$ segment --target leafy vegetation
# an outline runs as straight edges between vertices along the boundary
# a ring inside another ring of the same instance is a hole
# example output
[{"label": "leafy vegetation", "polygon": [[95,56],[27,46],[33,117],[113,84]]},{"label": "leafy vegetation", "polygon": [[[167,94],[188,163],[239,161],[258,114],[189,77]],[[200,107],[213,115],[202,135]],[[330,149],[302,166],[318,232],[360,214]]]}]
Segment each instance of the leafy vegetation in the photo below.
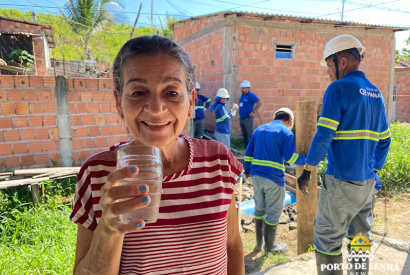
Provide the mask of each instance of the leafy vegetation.
[{"label": "leafy vegetation", "polygon": [[42,187],[44,187],[45,194],[42,198],[42,203],[35,206],[31,203],[31,196],[28,191],[28,188],[21,187],[17,189],[11,188],[4,191],[0,191],[0,259],[0,274],[31,274],[72,274],[72,269],[74,262],[76,235],[76,225],[68,219],[71,209],[69,204],[61,203],[65,197],[72,197],[74,191],[76,178],[64,179],[66,180],[52,181]]},{"label": "leafy vegetation", "polygon": [[[51,58],[58,60],[63,60],[63,55],[66,61],[75,60],[86,60],[86,55],[84,52],[84,45],[82,36],[74,31],[67,20],[62,15],[56,14],[37,13],[37,22],[53,25],[56,44],[56,48],[52,49]],[[89,41],[89,47],[94,61],[101,62],[107,62],[111,65],[116,55],[124,43],[129,40],[132,27],[133,26],[123,23],[109,25],[95,33]],[[136,27],[134,33],[134,37],[156,34],[163,35],[168,37],[172,37],[172,29],[169,23],[175,21],[176,18],[166,16],[165,21],[161,21],[161,28],[149,27]],[[2,9],[0,6],[0,16],[5,16],[13,18],[32,21],[31,11],[23,12],[16,9]]]},{"label": "leafy vegetation", "polygon": [[20,66],[18,67],[29,67],[33,65],[34,63],[34,56],[25,50],[18,49],[14,49],[10,54],[8,54],[9,59],[9,63],[16,63]]},{"label": "leafy vegetation", "polygon": [[90,44],[90,39],[99,32],[104,30],[110,25],[118,23],[128,23],[123,12],[124,8],[121,3],[121,1],[111,0],[68,0],[61,12],[66,22],[68,22],[72,30],[77,34],[78,34],[84,46],[84,54],[87,60],[92,60]]},{"label": "leafy vegetation", "polygon": [[409,192],[410,184],[410,124],[401,123],[395,123],[391,125],[390,129],[392,136],[392,140],[384,168],[378,173],[384,189],[384,185],[388,191]]}]

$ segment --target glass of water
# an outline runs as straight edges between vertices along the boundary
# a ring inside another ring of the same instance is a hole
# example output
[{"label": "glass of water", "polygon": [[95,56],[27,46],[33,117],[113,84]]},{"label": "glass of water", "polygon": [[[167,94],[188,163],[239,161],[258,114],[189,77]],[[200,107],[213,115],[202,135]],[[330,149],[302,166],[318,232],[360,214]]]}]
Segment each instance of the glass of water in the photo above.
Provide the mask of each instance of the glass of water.
[{"label": "glass of water", "polygon": [[[127,166],[136,166],[139,170],[138,174],[134,177],[125,179],[119,183],[119,185],[146,184],[149,188],[148,196],[152,199],[149,205],[143,208],[121,215],[121,218],[124,223],[128,223],[142,218],[147,223],[156,223],[158,216],[162,190],[162,182],[163,178],[162,167],[161,152],[159,148],[150,146],[129,144],[121,146],[120,147],[117,152],[117,168],[121,168]],[[127,200],[132,198],[126,198],[122,200]]]}]

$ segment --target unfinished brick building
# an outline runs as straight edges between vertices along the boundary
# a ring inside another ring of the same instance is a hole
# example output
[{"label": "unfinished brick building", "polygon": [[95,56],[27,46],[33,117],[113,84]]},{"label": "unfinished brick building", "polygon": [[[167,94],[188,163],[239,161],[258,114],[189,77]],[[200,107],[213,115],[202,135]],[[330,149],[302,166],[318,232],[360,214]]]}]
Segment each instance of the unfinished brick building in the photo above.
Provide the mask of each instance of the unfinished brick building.
[{"label": "unfinished brick building", "polygon": [[[325,68],[320,67],[319,62],[323,57],[323,52],[327,42],[333,37],[340,34],[350,34],[356,36],[366,48],[366,55],[361,67],[371,81],[378,86],[389,106],[394,86],[394,67],[395,43],[394,32],[404,30],[400,27],[391,27],[348,22],[277,15],[228,11],[198,17],[194,17],[174,23],[174,39],[190,56],[193,63],[196,67],[196,76],[203,89],[201,93],[214,99],[217,90],[224,86],[230,93],[231,99],[228,103],[228,111],[233,102],[238,103],[241,94],[239,86],[242,80],[250,80],[252,86],[251,90],[262,100],[263,104],[259,112],[264,124],[271,121],[274,111],[281,107],[288,107],[295,111],[295,101],[314,100],[321,103],[325,91],[330,82]],[[214,130],[215,124],[214,114],[207,113],[205,129]],[[239,119],[237,115],[231,124],[231,135],[240,134]],[[256,117],[254,126],[260,125],[260,119]]]},{"label": "unfinished brick building", "polygon": [[35,61],[33,74],[40,75],[45,75],[48,67],[51,67],[50,60],[50,48],[55,48],[54,31],[51,25],[35,22],[11,18],[3,16],[0,16],[0,58],[8,61],[7,54],[16,49],[26,50],[35,57]]}]

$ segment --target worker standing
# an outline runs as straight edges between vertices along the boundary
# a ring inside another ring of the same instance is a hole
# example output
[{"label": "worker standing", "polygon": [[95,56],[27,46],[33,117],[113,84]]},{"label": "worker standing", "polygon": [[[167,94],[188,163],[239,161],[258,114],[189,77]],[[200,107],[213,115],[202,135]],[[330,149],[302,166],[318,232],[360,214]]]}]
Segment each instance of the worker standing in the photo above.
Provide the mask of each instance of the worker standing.
[{"label": "worker standing", "polygon": [[209,98],[200,94],[201,89],[200,85],[197,81],[196,86],[197,96],[195,99],[195,108],[194,129],[194,137],[197,138],[202,139],[204,135],[204,125],[205,115],[204,108],[208,109],[211,101]]},{"label": "worker standing", "polygon": [[224,88],[222,88],[217,91],[215,102],[210,109],[211,113],[215,109],[216,126],[215,135],[215,139],[221,142],[230,149],[230,125],[229,121],[235,116],[238,108],[238,104],[234,104],[229,114],[226,109],[226,104],[229,99],[229,92]]},{"label": "worker standing", "polygon": [[[350,236],[367,235],[371,229],[368,222],[356,223],[357,220],[366,220],[372,208],[372,193],[375,186],[375,174],[383,168],[388,152],[391,139],[385,109],[385,103],[382,95],[377,87],[370,82],[359,68],[365,49],[357,38],[350,35],[340,35],[328,41],[324,53],[324,58],[320,64],[329,67],[327,71],[332,81],[324,94],[322,114],[318,122],[318,128],[309,150],[304,171],[297,181],[300,189],[304,194],[308,194],[306,187],[309,183],[311,171],[323,158],[327,152],[328,164],[323,185],[320,192],[314,228],[314,245],[316,249],[316,261],[319,274],[343,274],[342,270],[327,270],[326,265],[330,266],[334,263],[342,264],[342,241],[348,232],[351,223],[355,223],[355,232]],[[352,260],[363,264],[359,265],[353,264],[353,269],[349,272],[356,274],[368,274],[369,266],[369,258]]]},{"label": "worker standing", "polygon": [[274,114],[274,121],[258,127],[255,131],[246,150],[244,160],[246,175],[251,175],[254,190],[255,210],[254,219],[255,217],[256,244],[255,251],[262,251],[263,239],[265,244],[265,252],[270,253],[284,252],[288,249],[286,244],[276,244],[275,239],[280,216],[283,210],[283,206],[285,195],[285,183],[284,162],[285,160],[290,164],[304,165],[306,157],[298,155],[295,151],[295,139],[291,130],[294,124],[294,113],[288,108],[281,108]]},{"label": "worker standing", "polygon": [[244,80],[240,86],[242,94],[239,101],[239,105],[240,125],[244,141],[245,148],[247,147],[253,132],[254,116],[260,108],[262,104],[258,97],[254,93],[250,92],[251,83],[247,80]]}]

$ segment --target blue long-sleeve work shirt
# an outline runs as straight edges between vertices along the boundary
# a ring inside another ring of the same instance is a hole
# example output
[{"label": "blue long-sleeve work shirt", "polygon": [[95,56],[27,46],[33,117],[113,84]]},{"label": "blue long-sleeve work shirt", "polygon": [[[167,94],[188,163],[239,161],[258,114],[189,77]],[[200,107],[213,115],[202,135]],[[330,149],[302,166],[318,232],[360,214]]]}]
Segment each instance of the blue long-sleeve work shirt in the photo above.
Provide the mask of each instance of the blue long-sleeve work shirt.
[{"label": "blue long-sleeve work shirt", "polygon": [[210,102],[211,104],[211,99],[202,95],[198,95],[196,99],[195,100],[195,116],[194,120],[198,120],[205,119],[205,115],[204,108],[209,108]]},{"label": "blue long-sleeve work shirt", "polygon": [[225,105],[226,104],[218,103],[216,107],[215,108],[216,128],[216,132],[223,134],[229,134],[230,132],[229,126],[229,122],[232,118],[232,116],[231,114],[227,112]]},{"label": "blue long-sleeve work shirt", "polygon": [[382,95],[376,86],[371,83],[362,71],[354,71],[347,74],[341,79],[330,84],[324,96],[322,113],[318,123],[317,132],[313,140],[306,160],[307,164],[315,166],[328,154],[328,163],[326,174],[332,175],[337,179],[348,181],[363,181],[375,177],[374,169],[379,170],[383,168],[388,152],[391,140],[385,109],[385,103]]},{"label": "blue long-sleeve work shirt", "polygon": [[257,128],[254,132],[245,153],[244,161],[245,167],[245,172],[251,175],[256,175],[267,178],[281,186],[285,186],[285,172],[284,160],[291,164],[304,165],[306,157],[298,155],[295,150],[295,141],[293,133],[284,125],[282,121],[276,120],[270,123],[265,124]]}]

